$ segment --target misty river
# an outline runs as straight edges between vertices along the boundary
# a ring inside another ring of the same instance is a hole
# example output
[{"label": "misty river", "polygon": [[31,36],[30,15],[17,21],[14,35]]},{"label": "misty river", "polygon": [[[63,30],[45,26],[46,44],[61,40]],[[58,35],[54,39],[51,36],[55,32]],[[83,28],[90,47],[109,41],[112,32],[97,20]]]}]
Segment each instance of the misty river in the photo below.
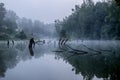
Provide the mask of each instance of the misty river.
[{"label": "misty river", "polygon": [[[110,40],[105,41],[89,40],[83,41],[79,40],[69,41],[67,43],[70,47],[65,50],[66,51],[62,51],[59,48],[57,40],[46,40],[45,44],[40,43],[36,44],[32,51],[28,49],[28,42],[30,42],[26,40],[24,41],[14,41],[14,46],[11,41],[9,47],[7,46],[7,42],[5,41],[0,41],[0,80],[104,80],[118,80],[120,77],[119,78],[120,70],[120,41],[108,41]],[[86,52],[85,54],[77,53],[72,52],[73,49]],[[31,54],[32,52],[32,56]]]}]

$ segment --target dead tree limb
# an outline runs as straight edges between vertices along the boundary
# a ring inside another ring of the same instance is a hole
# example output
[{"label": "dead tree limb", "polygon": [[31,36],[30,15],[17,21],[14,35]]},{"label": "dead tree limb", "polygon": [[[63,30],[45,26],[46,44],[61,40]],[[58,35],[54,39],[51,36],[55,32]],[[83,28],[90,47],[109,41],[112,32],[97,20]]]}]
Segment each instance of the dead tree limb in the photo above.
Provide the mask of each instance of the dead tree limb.
[{"label": "dead tree limb", "polygon": [[84,47],[88,48],[88,49],[93,51],[96,52],[101,53],[101,52],[88,47],[87,46],[83,44]]},{"label": "dead tree limb", "polygon": [[77,52],[88,53],[88,52],[80,50],[74,49],[68,45],[66,43],[65,47],[66,46],[72,50],[72,51]]}]

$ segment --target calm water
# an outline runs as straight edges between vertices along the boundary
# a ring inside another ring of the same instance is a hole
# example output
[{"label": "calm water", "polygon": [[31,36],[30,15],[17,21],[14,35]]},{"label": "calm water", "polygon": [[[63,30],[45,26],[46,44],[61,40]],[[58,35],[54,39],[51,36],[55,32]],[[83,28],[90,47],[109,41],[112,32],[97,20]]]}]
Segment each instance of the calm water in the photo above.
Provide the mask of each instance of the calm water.
[{"label": "calm water", "polygon": [[8,47],[6,42],[5,41],[1,41],[0,44],[0,80],[119,80],[120,68],[120,42],[118,41],[71,41],[67,43],[69,45],[65,46],[62,46],[62,49],[58,47],[57,42],[58,41],[47,40],[45,44],[40,44],[42,43],[36,44],[36,46],[32,50],[28,49],[28,41],[15,41],[15,44],[10,43],[10,46]]}]

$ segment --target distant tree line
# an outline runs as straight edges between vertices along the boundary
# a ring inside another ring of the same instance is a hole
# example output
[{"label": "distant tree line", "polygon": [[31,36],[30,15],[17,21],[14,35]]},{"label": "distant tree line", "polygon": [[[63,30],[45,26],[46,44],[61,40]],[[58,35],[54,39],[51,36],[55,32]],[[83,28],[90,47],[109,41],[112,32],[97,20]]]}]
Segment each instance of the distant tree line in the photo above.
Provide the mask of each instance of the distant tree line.
[{"label": "distant tree line", "polygon": [[72,9],[72,14],[70,16],[66,17],[61,21],[59,20],[55,20],[55,24],[56,30],[58,34],[58,36],[59,36],[64,33],[60,33],[63,31],[66,31],[66,35],[72,38],[85,39],[98,39],[96,40],[105,39],[112,39],[119,40],[120,38],[120,6],[117,5],[115,1],[111,0],[100,2],[95,3],[91,0],[84,0],[82,4],[83,5],[75,5],[75,9]]},{"label": "distant tree line", "polygon": [[32,21],[31,19],[23,18],[19,18],[17,22],[18,28],[19,26],[19,30],[23,30],[28,37],[34,36],[34,37],[38,38],[49,37],[53,37],[54,31],[55,31],[54,24],[43,24],[45,23],[38,21],[40,20],[36,20]]},{"label": "distant tree line", "polygon": [[55,28],[54,29],[54,24],[44,24],[44,23],[39,21],[39,20],[32,21],[31,19],[24,18],[20,18],[19,15],[18,17],[14,11],[8,10],[4,7],[4,3],[0,3],[0,40],[16,39],[26,39],[32,37],[39,37],[37,38],[46,37],[53,37],[54,32]]},{"label": "distant tree line", "polygon": [[[19,18],[16,14],[15,12],[8,10],[6,10],[5,6],[4,8],[4,3],[0,3],[0,40],[13,39],[17,38],[22,39],[28,38],[27,37],[23,31],[18,31],[17,20]],[[18,35],[20,36],[17,36]]]}]

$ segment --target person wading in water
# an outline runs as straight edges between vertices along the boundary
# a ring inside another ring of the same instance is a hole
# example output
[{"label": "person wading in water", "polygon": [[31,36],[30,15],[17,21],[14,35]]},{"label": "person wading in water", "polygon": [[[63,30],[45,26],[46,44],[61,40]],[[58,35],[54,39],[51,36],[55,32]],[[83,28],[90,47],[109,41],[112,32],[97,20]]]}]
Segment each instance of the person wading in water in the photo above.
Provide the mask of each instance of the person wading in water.
[{"label": "person wading in water", "polygon": [[7,44],[7,45],[9,49],[9,45],[10,43],[8,39]]},{"label": "person wading in water", "polygon": [[29,48],[34,48],[35,47],[35,43],[34,38],[31,38],[29,42]]},{"label": "person wading in water", "polygon": [[29,42],[29,47],[30,55],[33,56],[34,56],[33,48],[35,47],[35,43],[34,38],[31,38]]}]

